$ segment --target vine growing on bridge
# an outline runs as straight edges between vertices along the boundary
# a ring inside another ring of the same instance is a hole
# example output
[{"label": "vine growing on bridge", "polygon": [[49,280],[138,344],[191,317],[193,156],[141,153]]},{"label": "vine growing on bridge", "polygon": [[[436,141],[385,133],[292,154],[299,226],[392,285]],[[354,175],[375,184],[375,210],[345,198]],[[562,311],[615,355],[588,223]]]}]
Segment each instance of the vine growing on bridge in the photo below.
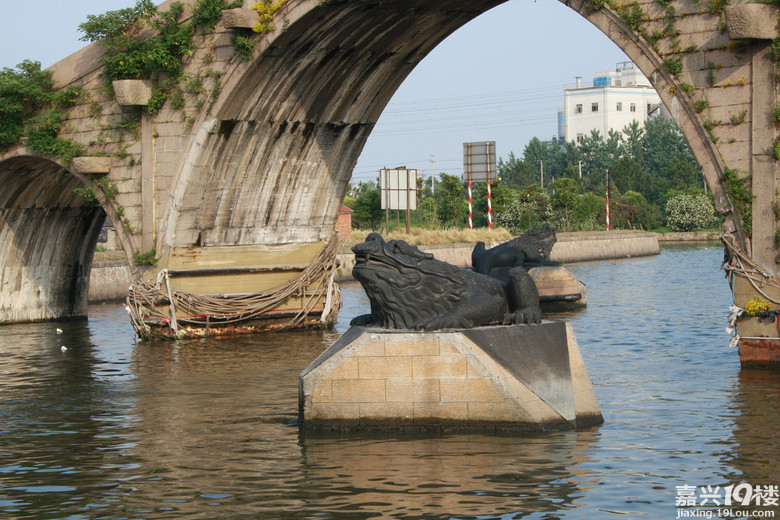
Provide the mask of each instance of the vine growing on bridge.
[{"label": "vine growing on bridge", "polygon": [[65,165],[70,164],[75,156],[81,155],[82,147],[70,139],[59,137],[59,133],[68,117],[66,113],[60,110],[75,105],[81,95],[81,88],[70,86],[60,90],[55,90],[51,71],[42,70],[39,62],[25,60],[14,69],[4,68],[0,73],[0,152],[4,152],[13,146],[20,145],[34,153],[57,156]]},{"label": "vine growing on bridge", "polygon": [[[103,57],[104,71],[103,75],[106,83],[121,79],[152,79],[156,86],[146,110],[155,115],[175,92],[182,77],[186,59],[194,53],[196,47],[193,41],[197,29],[201,27],[207,30],[213,30],[223,10],[242,6],[241,0],[230,3],[226,0],[197,0],[188,23],[182,22],[185,5],[181,2],[172,2],[167,11],[159,11],[151,0],[139,0],[134,7],[106,13],[102,15],[89,15],[87,20],[78,27],[84,34],[82,40],[91,42],[98,41],[107,49]],[[145,28],[155,32],[150,35],[143,34]]]}]

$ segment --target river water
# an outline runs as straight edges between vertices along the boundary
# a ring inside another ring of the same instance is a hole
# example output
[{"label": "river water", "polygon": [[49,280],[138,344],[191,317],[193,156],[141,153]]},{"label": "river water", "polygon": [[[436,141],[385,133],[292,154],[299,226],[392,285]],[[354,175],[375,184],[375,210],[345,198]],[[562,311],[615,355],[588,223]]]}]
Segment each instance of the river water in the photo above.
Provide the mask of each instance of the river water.
[{"label": "river water", "polygon": [[[572,273],[587,284],[589,304],[585,310],[548,316],[572,322],[606,423],[592,429],[525,436],[472,434],[303,434],[296,424],[299,373],[345,330],[351,317],[368,310],[360,285],[343,286],[345,304],[336,331],[292,333],[202,341],[137,343],[122,305],[110,304],[91,306],[89,321],[0,326],[0,518],[89,519],[235,518],[330,519],[397,518],[453,519],[478,518],[583,519],[624,518],[675,519],[682,513],[713,513],[708,508],[677,508],[685,486],[780,485],[780,373],[740,370],[737,352],[729,347],[725,318],[731,298],[720,264],[723,250],[717,245],[664,247],[659,256],[568,266]],[[753,508],[753,514],[776,514],[777,507]],[[732,509],[733,514],[748,514],[747,509]]]}]

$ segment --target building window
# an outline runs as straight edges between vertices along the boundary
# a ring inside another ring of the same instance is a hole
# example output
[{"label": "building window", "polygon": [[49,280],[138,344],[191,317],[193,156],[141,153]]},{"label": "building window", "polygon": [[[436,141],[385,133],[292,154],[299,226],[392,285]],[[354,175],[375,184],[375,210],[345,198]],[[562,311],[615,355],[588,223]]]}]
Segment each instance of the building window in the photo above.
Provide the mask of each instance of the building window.
[{"label": "building window", "polygon": [[582,113],[583,109],[583,105],[581,104],[577,104],[575,108],[575,113]]},{"label": "building window", "polygon": [[598,103],[592,103],[592,112],[598,112]]},{"label": "building window", "polygon": [[650,114],[652,110],[652,104],[647,104],[647,113]]},{"label": "building window", "polygon": [[578,133],[576,138],[576,142],[579,143],[583,140],[583,134],[579,133]]},{"label": "building window", "polygon": [[622,102],[617,102],[616,106],[616,110],[618,111],[622,111]]},{"label": "building window", "polygon": [[630,111],[632,112],[636,112],[636,105],[635,103],[631,103],[630,106]]}]

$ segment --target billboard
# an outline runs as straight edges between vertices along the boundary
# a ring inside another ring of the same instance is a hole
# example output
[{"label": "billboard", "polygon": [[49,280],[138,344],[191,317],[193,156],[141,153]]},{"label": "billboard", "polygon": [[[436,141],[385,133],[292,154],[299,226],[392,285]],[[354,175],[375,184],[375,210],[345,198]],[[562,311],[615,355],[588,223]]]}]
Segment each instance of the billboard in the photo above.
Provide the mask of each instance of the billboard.
[{"label": "billboard", "polygon": [[397,168],[395,169],[384,169],[380,170],[380,179],[381,209],[400,210],[417,210],[417,169]]},{"label": "billboard", "polygon": [[475,142],[463,143],[463,181],[482,182],[493,181],[497,180],[496,165],[496,154],[495,141],[487,141],[483,142]]}]

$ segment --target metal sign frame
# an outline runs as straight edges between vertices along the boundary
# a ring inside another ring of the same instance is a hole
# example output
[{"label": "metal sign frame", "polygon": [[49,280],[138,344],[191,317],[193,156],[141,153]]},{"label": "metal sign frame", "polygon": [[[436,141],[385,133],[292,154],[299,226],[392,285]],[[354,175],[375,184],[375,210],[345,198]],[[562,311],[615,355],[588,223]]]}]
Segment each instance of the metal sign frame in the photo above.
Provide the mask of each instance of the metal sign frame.
[{"label": "metal sign frame", "polygon": [[384,169],[380,170],[380,179],[381,209],[400,210],[417,210],[417,177],[418,171],[415,169],[397,168],[395,169]]},{"label": "metal sign frame", "polygon": [[496,169],[496,150],[495,141],[485,141],[483,142],[469,142],[463,143],[463,181],[480,182],[484,182],[495,181],[497,176]]}]

